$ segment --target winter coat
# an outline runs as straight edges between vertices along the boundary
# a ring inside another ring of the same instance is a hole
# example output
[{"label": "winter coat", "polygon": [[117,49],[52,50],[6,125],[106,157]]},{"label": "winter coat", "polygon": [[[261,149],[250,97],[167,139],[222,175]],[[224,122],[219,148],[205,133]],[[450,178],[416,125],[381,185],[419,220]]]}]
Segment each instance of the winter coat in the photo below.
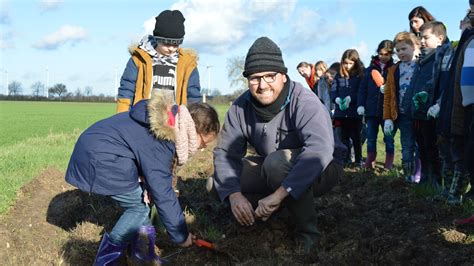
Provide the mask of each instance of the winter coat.
[{"label": "winter coat", "polygon": [[328,111],[331,112],[332,109],[334,109],[333,102],[331,101],[330,92],[331,89],[326,78],[320,78],[317,84],[317,95]]},{"label": "winter coat", "polygon": [[454,55],[454,50],[450,42],[444,44],[436,49],[435,57],[434,70],[434,84],[435,90],[439,96],[438,102],[440,107],[439,117],[437,121],[436,129],[438,134],[445,136],[450,136],[451,112],[452,108],[453,88],[450,83],[450,69],[451,65]]},{"label": "winter coat", "polygon": [[371,74],[373,70],[375,70],[381,73],[385,81],[387,80],[387,69],[393,65],[393,60],[390,60],[384,67],[382,70],[378,57],[375,57],[372,61],[370,66],[366,70],[365,74],[361,81],[359,90],[358,94],[357,107],[362,106],[365,108],[365,117],[372,117],[383,118],[383,113],[384,95],[380,91],[380,87],[377,86]]},{"label": "winter coat", "polygon": [[[433,49],[425,55],[420,58],[417,64],[411,80],[410,85],[403,100],[403,106],[409,115],[410,114],[413,119],[422,120],[426,120],[430,119],[427,114],[429,108],[436,103],[437,96],[434,87],[433,73],[435,58],[435,49]],[[420,103],[419,108],[416,110],[414,102],[412,98],[418,93],[423,91],[426,91],[429,95],[426,103]]]},{"label": "winter coat", "polygon": [[461,72],[463,65],[464,57],[465,53],[468,43],[474,39],[474,28],[464,30],[460,39],[452,62],[450,70],[450,78],[451,76],[450,84],[454,90],[453,99],[453,107],[451,117],[451,133],[455,135],[464,135],[464,109],[462,104],[461,81]]},{"label": "winter coat", "polygon": [[139,176],[143,176],[148,189],[151,193],[163,223],[173,242],[182,243],[187,239],[188,233],[182,210],[172,186],[172,164],[175,153],[174,133],[167,125],[168,116],[164,104],[154,99],[150,100],[143,100],[134,105],[130,111],[120,113],[95,123],[80,135],[70,159],[65,178],[68,183],[86,192],[104,195],[128,194],[139,186]]},{"label": "winter coat", "polygon": [[[248,90],[240,96],[228,110],[223,128],[219,136],[218,143],[214,151],[214,184],[220,198],[224,201],[231,193],[240,192],[240,183],[239,178],[242,171],[242,161],[247,151],[247,142],[254,147],[258,155],[265,157],[276,150],[303,148],[294,165],[281,185],[290,193],[292,197],[297,198],[312,185],[315,180],[335,157],[340,159],[342,165],[345,154],[345,148],[342,143],[335,148],[335,144],[330,117],[326,109],[313,93],[305,88],[299,83],[293,82],[288,79],[290,92],[287,99],[280,112],[268,122],[262,122],[257,116],[251,103],[251,95]],[[342,149],[342,155],[337,154]]]},{"label": "winter coat", "polygon": [[[127,64],[121,79],[117,99],[117,112],[122,112],[129,111],[130,107],[143,99],[148,99],[150,96],[150,91],[152,87],[153,68],[151,55],[139,47],[130,48],[131,57]],[[177,105],[187,104],[187,101],[193,102],[197,102],[201,101],[199,73],[197,67],[197,55],[193,49],[178,48],[178,62],[176,66],[176,86],[175,91]]]},{"label": "winter coat", "polygon": [[361,77],[357,76],[351,77],[348,79],[344,78],[338,73],[335,77],[332,84],[331,91],[331,100],[334,104],[336,99],[338,97],[342,100],[347,96],[351,96],[351,101],[348,109],[344,111],[341,111],[338,104],[335,104],[334,118],[359,118],[359,115],[357,113],[357,108],[358,92],[360,85]]}]

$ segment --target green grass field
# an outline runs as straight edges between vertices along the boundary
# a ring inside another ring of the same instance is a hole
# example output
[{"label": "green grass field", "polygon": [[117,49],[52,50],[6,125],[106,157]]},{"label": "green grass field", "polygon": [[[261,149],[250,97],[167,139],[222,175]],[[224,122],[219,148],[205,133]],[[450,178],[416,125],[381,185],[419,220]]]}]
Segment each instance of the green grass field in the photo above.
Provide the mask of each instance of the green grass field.
[{"label": "green grass field", "polygon": [[2,126],[0,132],[0,214],[5,212],[14,201],[19,188],[49,166],[65,170],[73,147],[80,133],[86,128],[98,120],[105,118],[115,113],[115,104],[109,103],[74,103],[52,102],[30,102],[0,101],[0,122]]}]

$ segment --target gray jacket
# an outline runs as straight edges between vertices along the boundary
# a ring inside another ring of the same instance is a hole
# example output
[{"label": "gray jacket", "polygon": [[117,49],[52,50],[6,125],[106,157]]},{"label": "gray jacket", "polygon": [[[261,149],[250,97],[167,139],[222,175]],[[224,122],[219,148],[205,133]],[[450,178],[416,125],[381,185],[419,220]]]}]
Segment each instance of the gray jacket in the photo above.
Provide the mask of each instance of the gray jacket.
[{"label": "gray jacket", "polygon": [[289,95],[281,111],[270,122],[260,122],[250,101],[251,94],[248,90],[240,96],[228,110],[223,128],[220,134],[218,143],[214,151],[214,162],[215,170],[214,177],[215,187],[221,199],[225,200],[229,195],[235,192],[240,192],[240,177],[242,169],[242,159],[245,155],[247,150],[247,142],[254,147],[258,155],[264,157],[277,150],[302,148],[302,152],[298,155],[297,160],[287,177],[283,180],[282,185],[294,198],[298,198],[305,190],[309,188],[333,159],[334,145],[334,139],[330,117],[327,110],[314,93],[306,89],[299,83],[293,82],[288,79],[290,83],[290,90]]}]

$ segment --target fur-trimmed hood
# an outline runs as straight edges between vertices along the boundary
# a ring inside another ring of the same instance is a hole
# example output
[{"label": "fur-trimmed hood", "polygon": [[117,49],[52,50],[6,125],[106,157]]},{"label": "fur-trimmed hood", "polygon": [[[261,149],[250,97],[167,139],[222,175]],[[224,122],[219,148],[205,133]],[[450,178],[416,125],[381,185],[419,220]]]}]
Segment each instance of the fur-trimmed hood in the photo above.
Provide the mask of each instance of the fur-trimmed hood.
[{"label": "fur-trimmed hood", "polygon": [[150,131],[157,139],[162,140],[175,142],[175,135],[173,130],[168,124],[168,115],[169,103],[172,103],[173,101],[171,92],[169,96],[159,93],[161,94],[155,94],[148,100],[141,101],[131,108],[130,113],[131,118],[139,123],[149,127]]},{"label": "fur-trimmed hood", "polygon": [[197,151],[199,144],[194,122],[186,106],[182,105],[180,106],[172,104],[174,95],[172,91],[164,90],[153,90],[150,100],[139,101],[131,110],[130,113],[131,118],[149,128],[150,132],[153,133],[154,137],[159,140],[170,141],[175,143],[176,150],[176,154],[178,158],[178,164],[183,165],[193,153]]}]

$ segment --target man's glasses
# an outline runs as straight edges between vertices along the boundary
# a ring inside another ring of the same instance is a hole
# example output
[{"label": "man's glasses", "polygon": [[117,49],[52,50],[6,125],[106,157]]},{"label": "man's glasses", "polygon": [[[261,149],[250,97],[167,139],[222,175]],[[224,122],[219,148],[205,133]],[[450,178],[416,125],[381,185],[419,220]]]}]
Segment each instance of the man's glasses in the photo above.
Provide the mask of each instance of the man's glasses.
[{"label": "man's glasses", "polygon": [[267,83],[271,83],[275,81],[278,74],[279,73],[271,73],[260,76],[252,76],[248,78],[247,77],[249,84],[254,85],[259,85],[262,79]]}]

